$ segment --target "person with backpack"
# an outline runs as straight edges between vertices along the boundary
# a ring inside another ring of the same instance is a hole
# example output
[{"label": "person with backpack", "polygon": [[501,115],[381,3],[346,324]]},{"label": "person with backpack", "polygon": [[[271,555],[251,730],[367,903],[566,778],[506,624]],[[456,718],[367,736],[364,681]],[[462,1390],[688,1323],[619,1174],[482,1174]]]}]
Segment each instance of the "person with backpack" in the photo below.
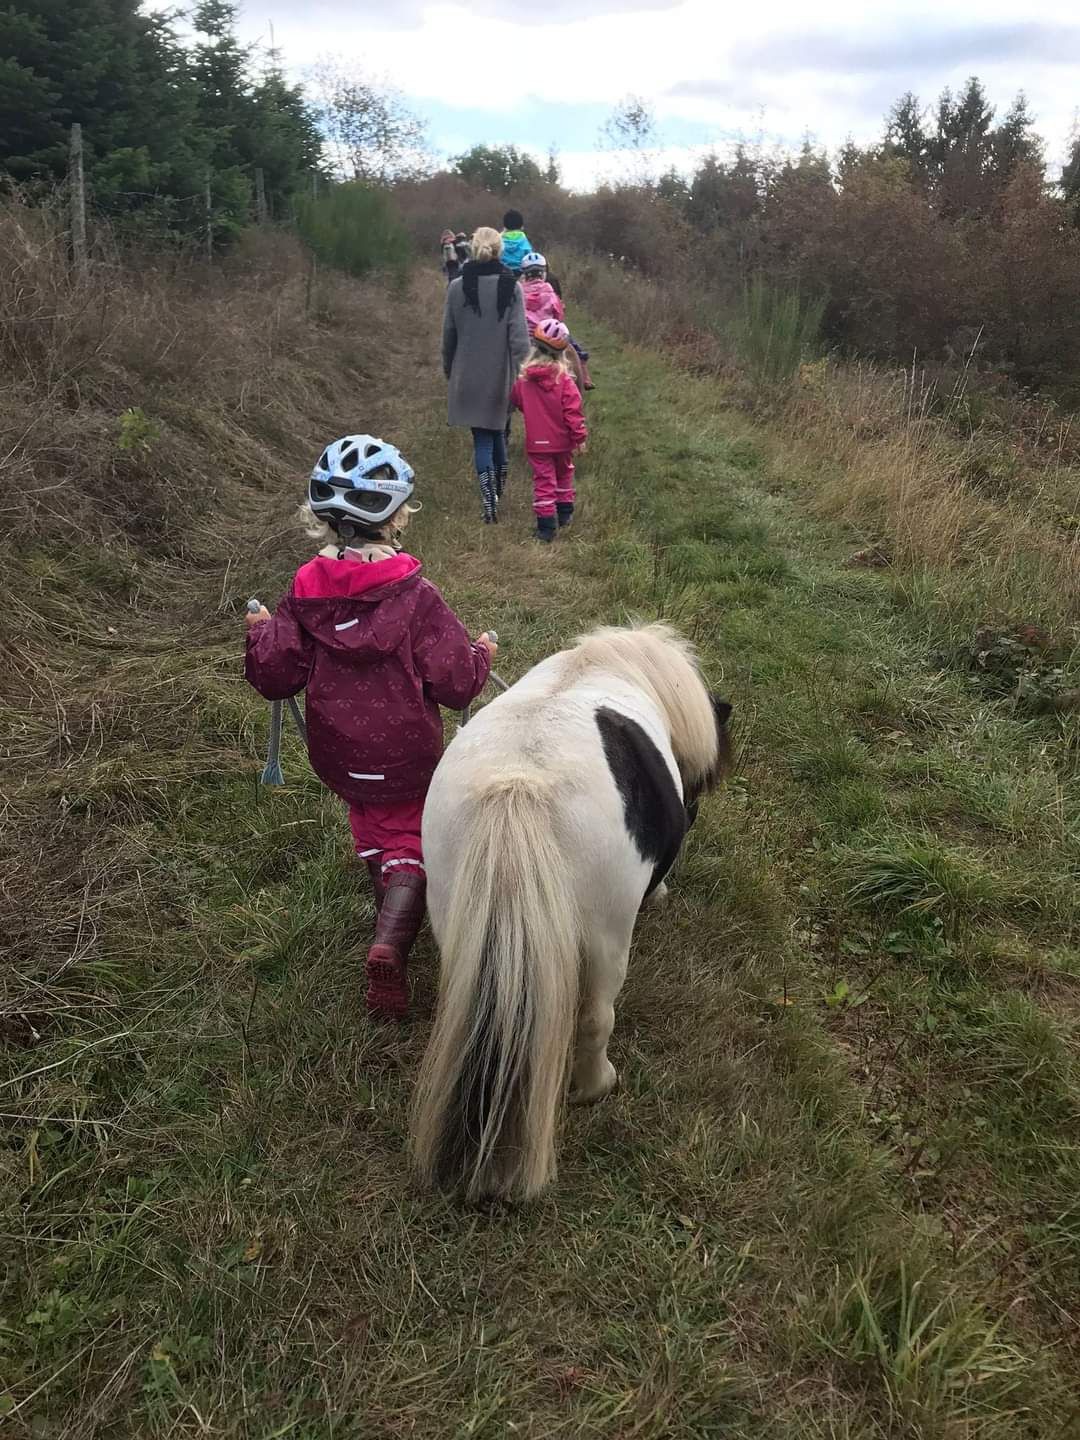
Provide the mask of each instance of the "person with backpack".
[{"label": "person with backpack", "polygon": [[301,566],[273,616],[264,608],[247,615],[246,679],[265,699],[284,700],[306,690],[307,746],[312,767],[325,785],[347,803],[356,852],[369,871],[376,903],[375,935],[366,960],[368,1010],[374,1016],[404,1018],[408,1009],[407,959],[424,917],[426,881],[421,844],[421,820],[425,795],[444,746],[440,705],[460,711],[483,690],[497,646],[485,633],[474,642],[435,586],[422,576],[420,562],[402,551],[402,535],[413,512],[414,472],[396,447],[365,433],[339,438],[324,449],[310,476],[304,528],[321,547],[316,557]]}]

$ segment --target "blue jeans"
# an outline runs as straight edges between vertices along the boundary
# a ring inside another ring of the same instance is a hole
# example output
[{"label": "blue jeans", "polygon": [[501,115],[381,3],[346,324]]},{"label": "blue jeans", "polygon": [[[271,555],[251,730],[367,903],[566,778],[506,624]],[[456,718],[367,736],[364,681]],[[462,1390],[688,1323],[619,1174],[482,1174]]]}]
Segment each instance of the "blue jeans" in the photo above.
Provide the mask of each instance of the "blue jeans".
[{"label": "blue jeans", "polygon": [[505,470],[507,465],[506,439],[503,431],[472,427],[474,445],[476,470],[478,474],[491,470]]}]

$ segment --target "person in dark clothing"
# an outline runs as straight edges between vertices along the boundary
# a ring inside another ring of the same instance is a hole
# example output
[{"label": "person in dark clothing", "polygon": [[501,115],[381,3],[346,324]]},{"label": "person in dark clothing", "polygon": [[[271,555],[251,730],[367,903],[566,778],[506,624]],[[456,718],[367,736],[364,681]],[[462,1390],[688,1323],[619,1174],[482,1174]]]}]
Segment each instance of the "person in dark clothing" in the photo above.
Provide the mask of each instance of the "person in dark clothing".
[{"label": "person in dark clothing", "polygon": [[440,705],[461,710],[483,690],[497,646],[485,633],[474,642],[436,587],[422,576],[420,562],[402,551],[401,536],[412,512],[413,471],[395,447],[368,435],[350,435],[327,446],[310,477],[307,514],[310,537],[329,543],[298,571],[273,617],[265,608],[248,616],[245,678],[268,700],[282,700],[306,690],[307,744],[312,767],[323,782],[346,802],[357,853],[368,864],[377,908],[375,940],[367,955],[367,1006],[372,1015],[405,1018],[408,1006],[406,962],[424,916],[426,882],[421,845],[421,819],[425,794],[444,747]]},{"label": "person in dark clothing", "polygon": [[441,264],[448,284],[459,276],[461,263],[455,241],[455,233],[449,229],[445,229],[441,234],[440,241]]}]

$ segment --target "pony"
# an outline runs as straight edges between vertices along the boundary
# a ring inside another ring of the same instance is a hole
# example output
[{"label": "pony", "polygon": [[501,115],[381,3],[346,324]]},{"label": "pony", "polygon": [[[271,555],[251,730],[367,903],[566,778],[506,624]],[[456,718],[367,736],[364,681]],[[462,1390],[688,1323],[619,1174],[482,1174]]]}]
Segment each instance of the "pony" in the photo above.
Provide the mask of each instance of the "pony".
[{"label": "pony", "polygon": [[616,999],[623,985],[636,918],[644,903],[667,893],[664,883],[703,795],[730,770],[729,703],[708,692],[691,646],[667,624],[597,629],[534,667],[457,732],[437,767],[427,796],[422,827],[430,921],[442,957],[436,1019],[420,1070],[412,1112],[410,1144],[414,1165],[424,1183],[464,1194],[467,1201],[532,1199],[554,1178],[556,1141],[564,1102],[597,1102],[613,1090],[618,1076],[607,1055]]}]

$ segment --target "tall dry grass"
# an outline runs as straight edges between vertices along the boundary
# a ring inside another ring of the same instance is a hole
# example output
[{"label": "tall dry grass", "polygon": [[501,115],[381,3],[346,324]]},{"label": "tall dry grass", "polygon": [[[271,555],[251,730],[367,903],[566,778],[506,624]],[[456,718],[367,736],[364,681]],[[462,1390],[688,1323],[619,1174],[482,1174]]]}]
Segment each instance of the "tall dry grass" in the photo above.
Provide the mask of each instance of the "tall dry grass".
[{"label": "tall dry grass", "polygon": [[[740,336],[738,314],[703,284],[647,279],[626,266],[596,258],[571,257],[564,267],[567,305],[582,304],[633,343],[662,350],[691,372],[717,375],[730,402],[767,417],[789,452],[784,461],[814,510],[848,522],[854,533],[907,571],[925,571],[924,584],[936,594],[942,616],[960,627],[982,620],[1033,621],[1052,628],[1080,624],[1080,427],[1051,401],[1022,396],[994,375],[979,374],[972,366],[891,368],[829,356],[813,360],[808,329],[789,302],[782,344],[773,351],[767,330],[774,307],[758,303],[762,323]],[[762,364],[782,350],[783,365]]]},{"label": "tall dry grass", "polygon": [[[46,1011],[57,981],[75,965],[107,964],[103,915],[144,906],[137,849],[119,830],[200,774],[229,773],[251,709],[239,699],[237,617],[264,556],[305,552],[291,522],[298,486],[326,437],[379,421],[356,410],[368,376],[394,373],[396,347],[407,345],[389,318],[391,299],[379,285],[364,288],[328,273],[313,283],[298,243],[278,232],[248,233],[228,260],[211,266],[171,252],[128,254],[99,232],[87,275],[72,272],[61,212],[8,199],[0,205],[0,731],[0,925],[7,963],[0,967],[0,1036],[7,1017]],[[195,733],[182,720],[196,699],[205,724]]]},{"label": "tall dry grass", "polygon": [[1080,624],[1080,475],[1069,420],[1054,413],[1052,406],[1003,398],[974,418],[964,376],[953,377],[945,387],[915,367],[907,372],[829,360],[803,367],[782,406],[782,425],[795,446],[814,508],[842,520],[906,571],[925,571],[943,616],[961,626],[977,620],[1003,624],[1033,622],[1052,629]]}]

